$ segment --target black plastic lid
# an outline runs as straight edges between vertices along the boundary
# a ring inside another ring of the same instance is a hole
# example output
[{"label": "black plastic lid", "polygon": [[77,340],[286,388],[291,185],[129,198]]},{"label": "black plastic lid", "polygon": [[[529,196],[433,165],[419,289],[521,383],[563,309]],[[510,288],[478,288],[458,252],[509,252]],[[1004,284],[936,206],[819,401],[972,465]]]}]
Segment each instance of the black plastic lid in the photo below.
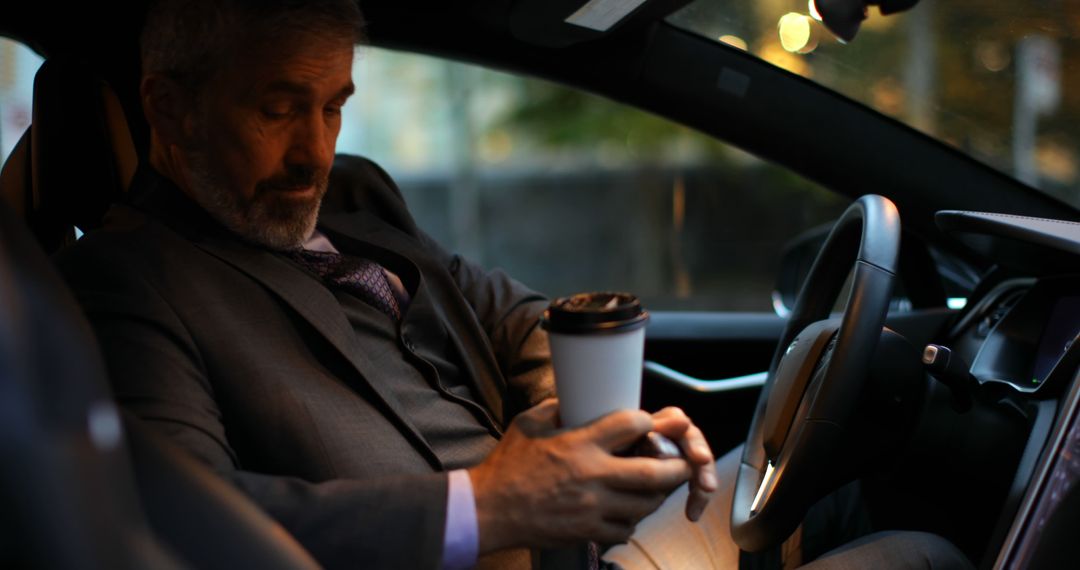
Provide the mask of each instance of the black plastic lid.
[{"label": "black plastic lid", "polygon": [[610,332],[622,332],[635,329],[645,325],[649,317],[637,297],[629,293],[613,292],[589,292],[555,299],[541,317],[541,325],[546,331],[565,334],[584,334]]}]

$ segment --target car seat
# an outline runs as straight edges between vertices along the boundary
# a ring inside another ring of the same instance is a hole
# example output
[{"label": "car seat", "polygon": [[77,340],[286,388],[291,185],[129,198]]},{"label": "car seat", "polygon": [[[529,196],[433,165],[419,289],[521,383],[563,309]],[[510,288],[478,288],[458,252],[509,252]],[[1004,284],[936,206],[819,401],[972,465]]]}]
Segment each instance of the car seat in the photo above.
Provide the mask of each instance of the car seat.
[{"label": "car seat", "polygon": [[128,188],[137,163],[135,149],[118,99],[109,87],[75,62],[52,59],[42,65],[34,79],[32,124],[16,145],[5,167],[2,193],[16,214],[22,217],[45,250],[51,254],[74,239],[74,226],[86,231],[99,227],[106,210]]},{"label": "car seat", "polygon": [[33,125],[24,134],[0,175],[0,458],[0,567],[83,568],[318,568],[317,564],[287,532],[235,489],[174,447],[150,433],[135,418],[121,418],[109,396],[103,362],[90,326],[46,256],[74,238],[74,228],[97,228],[108,205],[125,190],[134,170],[136,154],[117,102],[107,86],[73,61],[49,60],[35,78]]}]

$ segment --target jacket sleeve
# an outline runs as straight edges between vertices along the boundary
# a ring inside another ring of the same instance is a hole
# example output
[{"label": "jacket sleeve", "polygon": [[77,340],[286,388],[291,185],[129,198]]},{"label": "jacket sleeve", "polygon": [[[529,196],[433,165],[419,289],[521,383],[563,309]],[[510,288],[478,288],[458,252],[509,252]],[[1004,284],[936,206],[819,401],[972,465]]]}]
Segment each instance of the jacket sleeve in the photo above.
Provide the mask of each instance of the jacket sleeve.
[{"label": "jacket sleeve", "polygon": [[448,483],[444,473],[363,480],[344,479],[313,483],[298,478],[256,473],[242,469],[229,443],[211,379],[204,373],[199,347],[184,326],[176,311],[148,280],[116,257],[64,255],[57,261],[92,323],[105,358],[115,396],[122,406],[205,463],[244,492],[289,531],[327,568],[438,568],[441,559]]},{"label": "jacket sleeve", "polygon": [[506,419],[544,399],[555,395],[554,378],[546,333],[538,326],[539,318],[547,305],[547,298],[513,279],[500,269],[488,271],[456,254],[452,254],[417,227],[409,212],[399,188],[390,176],[374,162],[358,156],[338,155],[332,172],[331,188],[323,204],[324,209],[351,211],[364,209],[420,240],[428,252],[435,256],[450,273],[462,294],[472,308],[491,343],[498,365],[508,384]]},{"label": "jacket sleeve", "polygon": [[499,269],[489,271],[455,254],[450,254],[426,234],[421,233],[421,238],[432,252],[441,259],[453,277],[460,291],[472,308],[491,342],[498,364],[506,379],[511,394],[507,418],[547,398],[555,396],[554,376],[551,364],[547,334],[539,325],[539,320],[548,303],[546,297],[528,288]]}]

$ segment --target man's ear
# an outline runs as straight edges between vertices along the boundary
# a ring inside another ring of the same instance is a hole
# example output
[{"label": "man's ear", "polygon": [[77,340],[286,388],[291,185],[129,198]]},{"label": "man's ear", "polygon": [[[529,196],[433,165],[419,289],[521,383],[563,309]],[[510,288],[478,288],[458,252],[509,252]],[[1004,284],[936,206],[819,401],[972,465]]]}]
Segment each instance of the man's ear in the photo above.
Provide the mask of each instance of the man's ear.
[{"label": "man's ear", "polygon": [[195,104],[193,94],[173,79],[160,74],[148,74],[141,80],[140,93],[143,111],[152,131],[164,145],[186,147],[191,136]]}]

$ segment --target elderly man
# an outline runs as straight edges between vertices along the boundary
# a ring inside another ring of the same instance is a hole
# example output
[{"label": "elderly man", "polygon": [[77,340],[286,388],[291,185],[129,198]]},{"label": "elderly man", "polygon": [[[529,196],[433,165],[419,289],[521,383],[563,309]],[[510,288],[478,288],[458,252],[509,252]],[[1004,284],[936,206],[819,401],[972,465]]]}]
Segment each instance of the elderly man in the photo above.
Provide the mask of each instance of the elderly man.
[{"label": "elderly man", "polygon": [[[500,567],[528,566],[528,548],[620,542],[679,485],[689,481],[686,517],[698,519],[717,483],[712,455],[699,430],[678,410],[618,412],[577,430],[559,429],[544,334],[535,326],[546,301],[500,272],[488,272],[446,252],[416,228],[394,183],[375,165],[359,158],[333,158],[343,106],[354,89],[350,70],[362,20],[353,0],[265,1],[166,0],[150,11],[143,36],[141,98],[152,136],[148,162],[137,174],[128,203],[112,209],[104,231],[88,236],[58,260],[99,334],[118,401],[243,489],[288,529],[325,565],[333,567],[466,567],[478,561]],[[624,458],[614,455],[652,429],[680,442],[685,459]]]}]

